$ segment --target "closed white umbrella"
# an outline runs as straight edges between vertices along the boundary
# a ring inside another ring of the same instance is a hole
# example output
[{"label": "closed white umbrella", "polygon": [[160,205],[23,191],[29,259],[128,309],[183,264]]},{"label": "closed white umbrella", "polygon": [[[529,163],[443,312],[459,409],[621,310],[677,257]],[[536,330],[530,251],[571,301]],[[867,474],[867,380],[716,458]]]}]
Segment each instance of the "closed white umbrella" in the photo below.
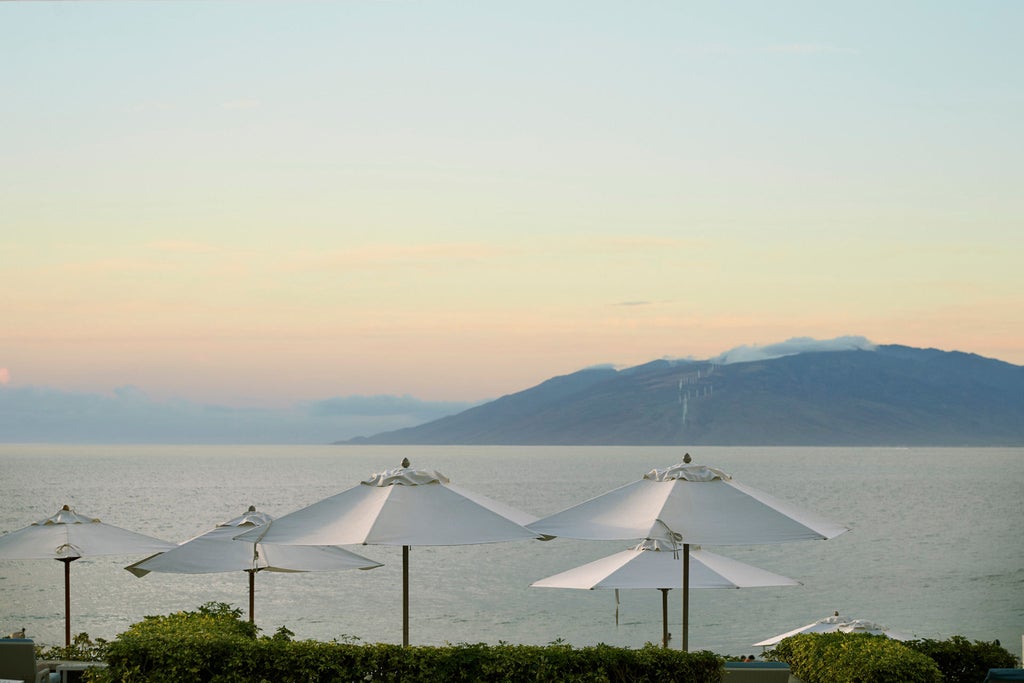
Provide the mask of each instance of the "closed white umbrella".
[{"label": "closed white umbrella", "polygon": [[687,560],[691,545],[743,545],[834,538],[848,529],[754,488],[736,482],[724,471],[701,465],[691,465],[688,453],[682,463],[663,469],[652,470],[638,480],[530,524],[531,529],[547,535],[592,540],[641,539],[661,539],[679,543],[683,549],[683,587],[682,650],[688,648],[688,597],[690,564]]},{"label": "closed white umbrella", "polygon": [[[611,555],[532,583],[530,587],[568,588],[593,590],[606,589],[658,589],[662,591],[663,647],[668,646],[667,596],[669,589],[682,587],[682,559],[678,546],[662,541],[647,539],[634,548]],[[797,581],[732,559],[697,548],[690,548],[690,588],[725,589],[800,585]]]},{"label": "closed white umbrella", "polygon": [[411,469],[407,460],[403,460],[402,467],[373,475],[356,486],[297,511],[278,518],[265,533],[255,529],[236,537],[241,540],[254,540],[259,537],[266,543],[314,545],[346,545],[350,544],[399,545],[403,547],[403,644],[408,646],[408,560],[410,547],[478,544],[537,538],[538,534],[524,526],[535,518],[488,498],[453,485],[446,476],[434,471]]},{"label": "closed white umbrella", "polygon": [[53,559],[64,563],[65,602],[65,628],[66,646],[70,646],[70,563],[82,557],[143,554],[166,550],[175,547],[172,543],[107,524],[95,518],[79,514],[65,504],[56,514],[0,537],[0,560]]},{"label": "closed white umbrella", "polygon": [[169,550],[128,566],[127,570],[140,578],[151,572],[195,574],[246,571],[249,577],[249,620],[254,621],[254,604],[255,574],[261,571],[284,572],[306,572],[348,569],[370,569],[382,566],[380,563],[344,549],[333,546],[274,545],[255,539],[251,541],[237,541],[234,537],[248,530],[258,527],[264,532],[272,527],[273,517],[258,511],[251,505],[247,512],[183,543]]},{"label": "closed white umbrella", "polygon": [[911,640],[913,636],[890,630],[889,628],[876,622],[842,616],[837,611],[831,616],[820,619],[812,623],[762,641],[754,644],[756,646],[769,647],[777,644],[786,638],[800,634],[825,633],[841,632],[846,633],[866,633],[876,635],[883,635],[889,638],[902,641]]}]

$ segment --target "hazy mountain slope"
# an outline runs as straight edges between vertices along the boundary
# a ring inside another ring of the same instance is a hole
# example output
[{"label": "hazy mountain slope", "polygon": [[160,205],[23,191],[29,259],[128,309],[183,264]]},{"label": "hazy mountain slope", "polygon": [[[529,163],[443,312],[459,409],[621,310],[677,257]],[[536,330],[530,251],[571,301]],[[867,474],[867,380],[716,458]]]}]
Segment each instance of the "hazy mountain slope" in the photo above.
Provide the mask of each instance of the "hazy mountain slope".
[{"label": "hazy mountain slope", "polygon": [[625,370],[591,369],[552,379],[532,388],[424,425],[356,440],[363,443],[416,444],[829,445],[1024,445],[1024,368],[970,354],[882,345],[873,350],[804,353],[768,360],[719,365],[708,362],[654,362]]}]

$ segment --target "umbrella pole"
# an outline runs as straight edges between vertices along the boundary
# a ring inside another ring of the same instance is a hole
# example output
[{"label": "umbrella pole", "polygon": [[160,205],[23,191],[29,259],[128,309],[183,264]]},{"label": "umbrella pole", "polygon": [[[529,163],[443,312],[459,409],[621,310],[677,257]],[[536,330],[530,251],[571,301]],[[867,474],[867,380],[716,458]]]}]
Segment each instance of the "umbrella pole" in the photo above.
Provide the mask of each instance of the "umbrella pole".
[{"label": "umbrella pole", "polygon": [[245,571],[248,573],[249,595],[249,619],[250,623],[254,623],[254,582],[256,571],[257,570],[251,569]]},{"label": "umbrella pole", "polygon": [[688,651],[688,613],[689,591],[689,579],[690,567],[689,556],[690,548],[689,544],[683,544],[684,553],[683,560],[683,584],[682,607],[682,651]]},{"label": "umbrella pole", "polygon": [[70,597],[70,563],[78,558],[59,558],[59,561],[63,562],[64,566],[65,602],[65,637],[66,647],[70,647],[71,643]]},{"label": "umbrella pole", "polygon": [[670,589],[665,588],[661,588],[662,596],[663,633],[663,648],[668,648],[669,639],[668,624],[668,593]]},{"label": "umbrella pole", "polygon": [[409,642],[409,576],[408,572],[409,558],[409,545],[403,545],[403,640],[403,646],[408,648]]}]

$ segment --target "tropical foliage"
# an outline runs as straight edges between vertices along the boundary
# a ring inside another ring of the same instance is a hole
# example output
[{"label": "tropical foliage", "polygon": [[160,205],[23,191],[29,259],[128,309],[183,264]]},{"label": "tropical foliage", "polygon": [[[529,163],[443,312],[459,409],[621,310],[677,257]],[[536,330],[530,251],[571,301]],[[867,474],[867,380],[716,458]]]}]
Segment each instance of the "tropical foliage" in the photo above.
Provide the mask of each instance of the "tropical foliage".
[{"label": "tropical foliage", "polygon": [[906,642],[905,645],[930,657],[938,666],[944,675],[946,683],[975,683],[984,680],[990,668],[1013,668],[1017,666],[1017,661],[1015,656],[997,642],[971,641],[964,637],[958,635],[944,641],[925,639]]},{"label": "tropical foliage", "polygon": [[800,634],[781,641],[767,656],[775,660],[788,662],[793,675],[806,683],[939,683],[944,680],[940,669],[931,658],[896,641],[880,635],[829,633],[825,634]]},{"label": "tropical foliage", "polygon": [[38,659],[49,660],[100,661],[105,661],[107,641],[101,638],[91,639],[87,633],[83,632],[76,635],[69,646],[36,647],[36,655]]}]

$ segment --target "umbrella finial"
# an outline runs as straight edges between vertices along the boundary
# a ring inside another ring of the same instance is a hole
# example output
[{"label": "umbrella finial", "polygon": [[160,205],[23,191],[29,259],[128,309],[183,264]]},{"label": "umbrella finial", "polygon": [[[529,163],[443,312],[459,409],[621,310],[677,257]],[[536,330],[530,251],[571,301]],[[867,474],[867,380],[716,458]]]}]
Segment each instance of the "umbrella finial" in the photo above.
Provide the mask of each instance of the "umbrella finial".
[{"label": "umbrella finial", "polygon": [[62,507],[62,511],[70,511],[69,505],[65,504]]},{"label": "umbrella finial", "polygon": [[685,453],[684,456],[683,460],[684,464],[688,464],[692,462],[692,459],[689,453]]},{"label": "umbrella finial", "polygon": [[407,468],[410,466],[410,462],[408,458],[406,457],[402,459],[401,465],[403,468]]},{"label": "umbrella finial", "polygon": [[248,509],[248,512],[254,512],[256,511],[256,507],[254,505],[250,505]]},{"label": "umbrella finial", "polygon": [[834,616],[838,617],[839,615],[839,611],[837,610],[835,611],[834,612]]}]

